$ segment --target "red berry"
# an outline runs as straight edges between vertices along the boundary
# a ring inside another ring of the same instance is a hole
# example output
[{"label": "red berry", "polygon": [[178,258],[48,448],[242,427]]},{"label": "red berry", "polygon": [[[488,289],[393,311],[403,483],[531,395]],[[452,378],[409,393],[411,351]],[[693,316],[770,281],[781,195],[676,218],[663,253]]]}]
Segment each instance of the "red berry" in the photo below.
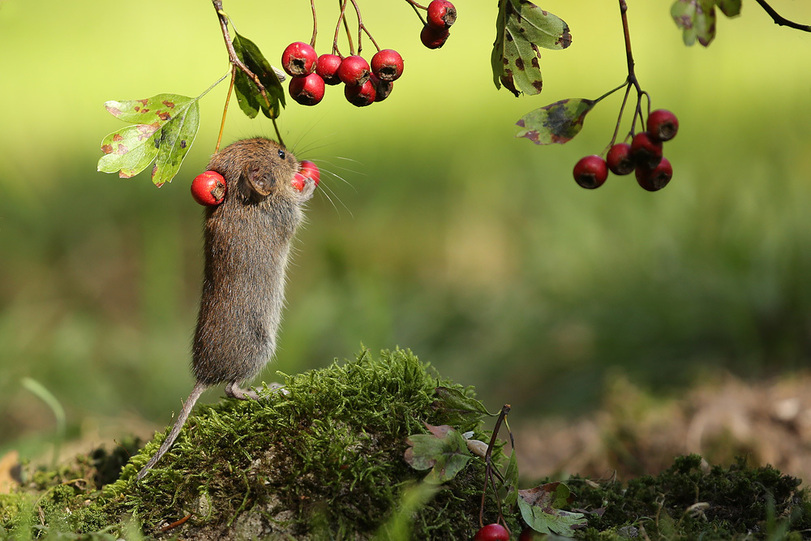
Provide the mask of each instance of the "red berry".
[{"label": "red berry", "polygon": [[311,161],[307,160],[302,160],[300,163],[300,168],[299,173],[305,177],[313,180],[316,186],[318,186],[320,179],[320,173],[319,169],[315,163]]},{"label": "red berry", "polygon": [[670,182],[673,173],[671,164],[668,159],[663,157],[655,168],[637,167],[636,172],[636,178],[639,185],[647,191],[657,191],[663,188]]},{"label": "red berry", "polygon": [[575,166],[573,172],[574,178],[581,187],[588,189],[595,189],[601,186],[607,178],[608,172],[606,161],[599,156],[595,155],[590,155],[580,159]]},{"label": "red berry", "polygon": [[677,117],[670,111],[663,109],[659,109],[650,113],[647,120],[647,127],[648,131],[652,136],[660,141],[668,141],[674,138],[677,134],[679,125]]},{"label": "red berry", "polygon": [[426,24],[421,31],[420,38],[423,45],[430,49],[437,49],[443,46],[449,36],[449,30],[444,28],[439,28]]},{"label": "red berry", "polygon": [[475,541],[509,541],[510,537],[509,531],[503,526],[497,523],[492,523],[484,526],[476,533],[473,539]]},{"label": "red berry", "polygon": [[317,54],[312,46],[303,42],[294,42],[287,46],[283,52],[281,61],[284,71],[292,76],[300,76],[307,75],[313,72],[318,57]]},{"label": "red berry", "polygon": [[391,92],[393,88],[393,82],[387,81],[383,81],[377,78],[373,73],[370,78],[375,90],[375,102],[379,102],[384,100],[388,97]]},{"label": "red berry", "polygon": [[345,98],[351,103],[359,107],[367,106],[374,102],[376,97],[376,91],[374,85],[370,79],[361,85],[345,85]]},{"label": "red berry", "polygon": [[196,202],[205,206],[212,206],[220,204],[223,200],[226,192],[226,183],[222,175],[215,171],[209,171],[202,173],[195,178],[191,185],[191,193]]},{"label": "red berry", "polygon": [[653,170],[662,158],[662,142],[653,138],[649,132],[640,132],[635,135],[631,144],[631,155],[633,159],[638,166],[646,167]]},{"label": "red berry", "polygon": [[436,28],[448,28],[455,22],[457,15],[456,9],[452,3],[446,0],[432,0],[427,9],[427,23]]},{"label": "red berry", "polygon": [[295,173],[292,181],[291,182],[291,186],[296,190],[300,192],[303,191],[306,181],[306,177],[300,172]]},{"label": "red berry", "polygon": [[318,57],[316,67],[316,72],[324,81],[328,85],[335,85],[341,82],[337,72],[342,62],[342,60],[340,56],[333,54],[324,54]]},{"label": "red berry", "polygon": [[391,49],[385,49],[377,52],[371,59],[371,67],[372,73],[382,81],[394,81],[402,75],[404,67],[404,63],[402,57],[398,52]]},{"label": "red berry", "polygon": [[289,86],[289,92],[292,98],[300,104],[310,106],[318,104],[324,98],[325,88],[325,84],[323,79],[316,73],[312,73],[306,76],[300,76],[291,78]]},{"label": "red berry", "polygon": [[607,165],[610,171],[617,175],[627,175],[634,171],[635,167],[635,163],[631,156],[631,146],[626,143],[619,143],[612,146],[609,150],[606,157]]},{"label": "red berry", "polygon": [[360,86],[368,81],[370,74],[370,68],[368,62],[360,56],[356,55],[352,55],[343,59],[337,73],[341,81],[350,86]]}]

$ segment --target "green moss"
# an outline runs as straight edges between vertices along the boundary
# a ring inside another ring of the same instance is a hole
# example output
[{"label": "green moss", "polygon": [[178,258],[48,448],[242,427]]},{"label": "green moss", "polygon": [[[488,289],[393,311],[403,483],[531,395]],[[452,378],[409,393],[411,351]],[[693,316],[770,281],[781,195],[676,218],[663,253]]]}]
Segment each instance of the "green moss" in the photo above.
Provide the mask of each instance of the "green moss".
[{"label": "green moss", "polygon": [[[141,482],[135,483],[136,472],[150,458],[165,435],[160,435],[125,465],[119,479],[110,484],[129,450],[123,447],[112,452],[98,450],[54,471],[35,471],[22,491],[0,497],[0,536],[21,539],[59,537],[56,532],[71,532],[70,539],[135,539],[145,532],[148,537],[310,539],[471,539],[477,529],[485,467],[476,457],[451,481],[438,487],[420,482],[426,473],[413,470],[403,459],[408,435],[426,432],[425,424],[448,424],[460,431],[473,431],[476,439],[488,441],[484,414],[441,398],[436,387],[448,387],[469,398],[474,391],[443,379],[409,351],[383,351],[378,358],[363,350],[356,360],[285,378],[285,391],[261,401],[222,400],[218,405],[198,407],[173,448]],[[578,531],[576,537],[589,540],[618,540],[636,536],[653,540],[698,539],[798,539],[811,528],[811,505],[799,481],[769,467],[749,468],[742,460],[729,467],[709,467],[695,455],[677,459],[672,467],[658,476],[644,476],[630,481],[597,483],[577,477],[566,481],[576,495],[572,507],[587,513],[589,527]],[[516,505],[503,510],[513,532],[522,530]],[[496,502],[488,495],[484,519],[492,522],[497,515]],[[191,514],[188,520],[165,531],[165,527]],[[498,447],[493,460],[503,464],[504,456]]]},{"label": "green moss", "polygon": [[782,474],[770,466],[754,468],[747,466],[743,458],[729,467],[708,467],[697,454],[677,458],[671,468],[656,476],[642,476],[626,483],[612,482],[595,485],[577,477],[568,482],[578,492],[578,505],[601,512],[589,516],[589,530],[583,534],[585,539],[618,539],[634,529],[643,528],[650,539],[719,539],[768,538],[778,531],[808,531],[811,526],[811,505],[799,479]]}]

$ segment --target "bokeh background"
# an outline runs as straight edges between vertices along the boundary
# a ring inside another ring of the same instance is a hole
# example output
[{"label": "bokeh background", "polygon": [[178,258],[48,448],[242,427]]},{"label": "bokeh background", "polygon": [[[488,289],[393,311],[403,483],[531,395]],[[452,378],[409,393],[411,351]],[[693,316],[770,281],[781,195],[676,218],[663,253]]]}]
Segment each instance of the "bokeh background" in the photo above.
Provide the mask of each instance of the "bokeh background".
[{"label": "bokeh background", "polygon": [[[676,173],[670,186],[656,194],[644,193],[631,178],[613,177],[597,192],[582,190],[571,180],[572,165],[583,155],[601,152],[611,136],[621,96],[606,99],[588,116],[582,134],[565,146],[539,147],[516,137],[515,121],[530,110],[567,97],[597,97],[626,77],[622,33],[616,2],[548,0],[541,5],[570,24],[574,43],[567,51],[543,51],[544,94],[518,98],[493,86],[489,62],[496,12],[493,0],[458,0],[459,19],[445,47],[431,52],[419,44],[420,23],[404,1],[361,2],[365,22],[381,45],[401,51],[406,72],[387,101],[361,110],[348,104],[336,86],[316,108],[301,107],[291,101],[280,120],[283,136],[299,157],[315,160],[326,173],[296,244],[277,359],[261,376],[266,381],[354,356],[360,348],[408,348],[457,382],[474,385],[491,410],[509,401],[518,420],[585,414],[600,403],[607,381],[618,374],[660,396],[674,396],[721,370],[753,381],[807,368],[811,349],[811,116],[811,35],[776,26],[752,0],[744,0],[742,17],[718,20],[718,38],[709,48],[685,47],[669,15],[669,2],[628,1],[637,73],[654,106],[674,110],[682,121],[679,137],[665,147]],[[123,126],[103,109],[105,100],[141,98],[164,92],[196,96],[227,71],[227,59],[211,2],[186,0],[119,3],[4,0],[0,4],[0,407],[0,452],[15,446],[27,457],[42,453],[54,430],[52,410],[20,383],[27,376],[46,387],[66,410],[69,437],[119,438],[133,431],[145,437],[168,422],[192,387],[188,362],[201,278],[201,209],[189,196],[189,181],[205,167],[216,140],[227,84],[221,84],[201,101],[202,124],[196,141],[175,181],[156,190],[145,173],[127,181],[96,172],[102,136]],[[254,41],[274,64],[288,42],[310,39],[310,3],[226,0],[225,7],[242,34]],[[232,102],[224,141],[274,133],[267,119],[247,120]],[[329,48],[337,9],[320,0],[319,52]],[[811,5],[795,0],[775,0],[774,7],[789,18],[811,22]],[[214,389],[203,400],[218,401],[222,390]]]}]

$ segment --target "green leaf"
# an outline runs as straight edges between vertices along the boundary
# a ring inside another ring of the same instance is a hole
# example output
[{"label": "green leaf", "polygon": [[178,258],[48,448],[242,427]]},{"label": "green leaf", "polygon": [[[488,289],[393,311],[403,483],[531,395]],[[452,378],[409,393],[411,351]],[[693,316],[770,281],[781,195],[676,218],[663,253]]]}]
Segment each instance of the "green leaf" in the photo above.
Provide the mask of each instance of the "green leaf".
[{"label": "green leaf", "polygon": [[683,40],[686,45],[691,46],[697,41],[705,47],[714,39],[716,27],[715,0],[676,0],[671,8],[671,15],[677,26],[683,30]]},{"label": "green leaf", "polygon": [[503,473],[504,483],[500,488],[499,492],[501,500],[503,501],[505,505],[511,505],[516,502],[518,495],[518,477],[519,473],[517,463],[517,459],[514,448],[511,452],[510,458],[506,468]]},{"label": "green leaf", "polygon": [[97,164],[98,171],[109,173],[117,172],[121,178],[129,178],[143,171],[151,162],[157,158],[152,174],[153,182],[158,186],[170,181],[176,174],[196,135],[199,125],[199,110],[198,99],[174,94],[160,94],[147,99],[124,101],[108,101],[104,105],[113,116],[135,124],[108,134],[102,141],[101,148],[104,153]]},{"label": "green leaf", "polygon": [[241,70],[237,68],[235,82],[237,100],[243,112],[250,118],[254,118],[260,109],[269,118],[277,118],[281,110],[285,105],[284,90],[279,79],[269,63],[256,45],[250,40],[236,33],[235,34],[232,44],[238,57],[258,78],[260,82],[265,88],[269,104],[264,98],[255,82]]},{"label": "green leaf", "polygon": [[495,86],[499,89],[502,85],[517,96],[522,92],[531,95],[540,94],[542,87],[542,77],[539,64],[540,54],[538,48],[563,49],[571,45],[571,36],[568,25],[555,15],[543,10],[528,0],[500,0],[496,25],[497,33],[491,56],[491,62]]},{"label": "green leaf", "polygon": [[717,7],[728,17],[734,17],[739,15],[741,10],[741,0],[715,0]]},{"label": "green leaf", "polygon": [[431,470],[424,479],[426,482],[438,484],[451,480],[460,472],[471,458],[464,437],[457,431],[447,425],[433,426],[426,423],[426,427],[431,434],[418,434],[409,436],[406,441],[409,446],[404,455],[404,460],[416,470]]},{"label": "green leaf", "polygon": [[451,424],[459,424],[470,420],[470,416],[480,417],[485,415],[494,416],[494,414],[488,412],[482,402],[472,397],[467,396],[461,390],[454,388],[442,387],[438,387],[434,390],[438,398],[432,405],[436,410],[445,414],[452,420],[447,421]]},{"label": "green leaf", "polygon": [[582,513],[565,511],[559,508],[571,503],[573,498],[569,489],[564,483],[554,482],[541,485],[535,488],[518,491],[518,503],[523,518],[528,525],[538,532],[548,534],[555,534],[570,537],[574,535],[573,528],[586,526],[587,521]]},{"label": "green leaf", "polygon": [[515,137],[527,137],[536,144],[542,145],[555,143],[563,144],[569,141],[581,131],[586,114],[596,105],[597,100],[579,99],[565,99],[532,111],[520,119],[516,124],[523,129]]}]

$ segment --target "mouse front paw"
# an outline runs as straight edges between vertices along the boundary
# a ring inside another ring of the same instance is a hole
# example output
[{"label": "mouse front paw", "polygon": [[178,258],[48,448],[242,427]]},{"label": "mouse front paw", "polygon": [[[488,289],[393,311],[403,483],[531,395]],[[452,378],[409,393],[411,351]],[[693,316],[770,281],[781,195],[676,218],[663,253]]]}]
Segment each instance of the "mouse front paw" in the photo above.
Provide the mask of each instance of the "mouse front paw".
[{"label": "mouse front paw", "polygon": [[316,187],[316,182],[311,178],[305,178],[304,185],[300,193],[300,200],[303,202],[308,200],[312,198]]}]

